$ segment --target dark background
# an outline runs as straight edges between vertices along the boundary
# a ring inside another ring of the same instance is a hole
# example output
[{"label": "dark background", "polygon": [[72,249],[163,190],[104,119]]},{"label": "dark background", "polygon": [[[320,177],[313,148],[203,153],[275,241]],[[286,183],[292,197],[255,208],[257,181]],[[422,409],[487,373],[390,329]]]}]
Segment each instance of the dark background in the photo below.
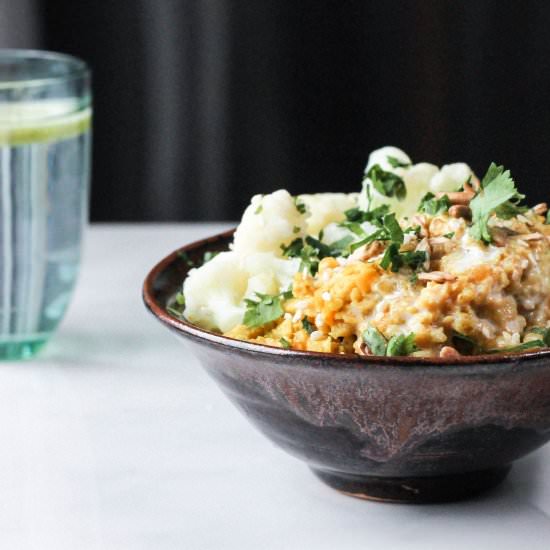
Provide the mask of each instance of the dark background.
[{"label": "dark background", "polygon": [[199,0],[24,0],[0,3],[1,46],[36,46],[74,54],[88,60],[94,72],[95,109],[92,217],[95,221],[237,219],[252,194],[286,186],[292,193],[358,189],[364,164],[370,151],[388,143],[403,147],[415,161],[468,162],[481,176],[492,159],[511,169],[521,190],[528,191],[532,203],[547,199],[550,151],[550,1],[457,1]]}]

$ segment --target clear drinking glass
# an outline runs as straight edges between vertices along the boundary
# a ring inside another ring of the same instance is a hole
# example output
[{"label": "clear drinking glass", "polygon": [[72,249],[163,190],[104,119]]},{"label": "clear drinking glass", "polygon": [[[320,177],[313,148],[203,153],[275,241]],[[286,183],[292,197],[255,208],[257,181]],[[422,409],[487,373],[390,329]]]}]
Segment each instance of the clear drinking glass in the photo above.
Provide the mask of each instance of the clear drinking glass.
[{"label": "clear drinking glass", "polygon": [[71,296],[79,266],[82,233],[87,219],[88,189],[90,173],[90,141],[91,107],[90,72],[85,62],[67,55],[33,50],[0,50],[0,360],[30,357],[49,339],[63,316]]}]

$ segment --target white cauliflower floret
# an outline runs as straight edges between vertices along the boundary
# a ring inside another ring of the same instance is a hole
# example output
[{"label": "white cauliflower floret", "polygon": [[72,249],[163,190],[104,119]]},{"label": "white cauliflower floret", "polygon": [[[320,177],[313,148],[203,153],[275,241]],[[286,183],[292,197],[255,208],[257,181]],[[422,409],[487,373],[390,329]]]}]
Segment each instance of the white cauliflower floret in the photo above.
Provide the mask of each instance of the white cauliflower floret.
[{"label": "white cauliflower floret", "polygon": [[394,158],[402,164],[409,165],[413,163],[407,154],[399,148],[392,146],[386,146],[371,152],[365,171],[368,171],[373,165],[377,164],[385,171],[402,170],[399,168],[393,168],[389,162],[388,157]]},{"label": "white cauliflower floret", "polygon": [[274,295],[287,290],[291,287],[294,274],[298,271],[300,264],[299,258],[287,259],[278,258],[270,253],[257,253],[242,258],[241,263],[249,278],[244,298],[254,297],[256,292],[266,294]]},{"label": "white cauliflower floret", "polygon": [[188,276],[184,282],[183,292],[185,297],[185,317],[191,322],[207,329],[214,330],[228,331],[242,321],[244,308],[241,303],[247,288],[248,280],[248,274],[241,264],[239,256],[233,252],[222,252],[201,267],[190,271]]},{"label": "white cauliflower floret", "polygon": [[454,163],[452,164],[442,166],[439,172],[432,177],[430,181],[430,188],[432,192],[445,191],[454,191],[461,187],[470,177],[474,176],[474,173],[468,165],[464,163]]},{"label": "white cauliflower floret", "polygon": [[347,194],[343,193],[320,193],[316,194],[303,194],[298,197],[306,206],[310,215],[307,221],[307,234],[317,236],[321,230],[330,223],[342,221],[345,217],[344,212],[357,206],[358,194],[354,193]]},{"label": "white cauliflower floret", "polygon": [[294,198],[285,190],[279,190],[267,195],[257,195],[253,197],[251,203],[244,212],[242,219],[235,233],[232,249],[240,254],[249,254],[257,252],[270,252],[281,257],[281,244],[287,245],[296,238],[305,236],[308,216],[307,212],[301,213]]},{"label": "white cauliflower floret", "polygon": [[185,317],[191,322],[211,330],[226,332],[242,322],[246,308],[245,298],[254,298],[256,293],[275,295],[287,290],[291,286],[292,278],[299,268],[300,259],[287,260],[275,257],[272,253],[255,253],[248,255],[241,255],[234,251],[221,253],[199,268],[191,270],[188,277],[185,281],[183,290],[186,302]]},{"label": "white cauliflower floret", "polygon": [[[406,189],[406,198],[400,201],[396,196],[388,197],[378,192],[374,187],[370,179],[366,179],[358,202],[361,209],[365,210],[369,208],[368,196],[370,196],[370,207],[375,208],[383,204],[388,204],[398,217],[408,217],[414,215],[423,196],[428,192],[455,191],[463,185],[473,174],[469,166],[463,163],[457,163],[446,165],[439,169],[435,165],[427,163],[412,164],[408,156],[402,151],[394,147],[384,147],[371,153],[365,172],[369,171],[371,167],[377,164],[385,171],[398,175],[404,182]],[[388,156],[396,159],[401,163],[411,165],[405,166],[393,167],[387,160]]]}]

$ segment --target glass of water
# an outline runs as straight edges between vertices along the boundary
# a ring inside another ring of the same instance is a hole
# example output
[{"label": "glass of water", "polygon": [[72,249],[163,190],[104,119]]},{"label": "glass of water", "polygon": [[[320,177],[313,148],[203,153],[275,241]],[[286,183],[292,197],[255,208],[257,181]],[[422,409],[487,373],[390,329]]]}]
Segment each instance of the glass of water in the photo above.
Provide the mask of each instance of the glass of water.
[{"label": "glass of water", "polygon": [[69,302],[78,272],[83,229],[87,219],[88,189],[90,173],[90,136],[91,112],[90,71],[84,62],[68,55],[32,50],[0,50],[0,359],[14,359],[30,357],[47,342],[62,318]]}]

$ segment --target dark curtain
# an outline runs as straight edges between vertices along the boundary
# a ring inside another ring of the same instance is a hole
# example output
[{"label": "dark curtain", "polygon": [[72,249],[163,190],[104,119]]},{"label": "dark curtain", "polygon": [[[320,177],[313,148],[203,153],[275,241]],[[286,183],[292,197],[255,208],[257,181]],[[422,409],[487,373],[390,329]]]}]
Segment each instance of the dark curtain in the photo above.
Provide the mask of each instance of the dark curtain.
[{"label": "dark curtain", "polygon": [[193,0],[122,0],[112,1],[36,0],[42,47],[76,54],[88,60],[94,70],[95,120],[92,216],[94,220],[170,220],[237,219],[252,194],[285,187],[295,192],[357,189],[369,150],[391,143],[404,148],[414,159],[441,163],[464,160],[480,173],[494,160],[510,168],[521,188],[530,192],[531,203],[550,198],[547,182],[550,151],[550,3],[543,1],[506,2],[475,0],[465,1]]}]

